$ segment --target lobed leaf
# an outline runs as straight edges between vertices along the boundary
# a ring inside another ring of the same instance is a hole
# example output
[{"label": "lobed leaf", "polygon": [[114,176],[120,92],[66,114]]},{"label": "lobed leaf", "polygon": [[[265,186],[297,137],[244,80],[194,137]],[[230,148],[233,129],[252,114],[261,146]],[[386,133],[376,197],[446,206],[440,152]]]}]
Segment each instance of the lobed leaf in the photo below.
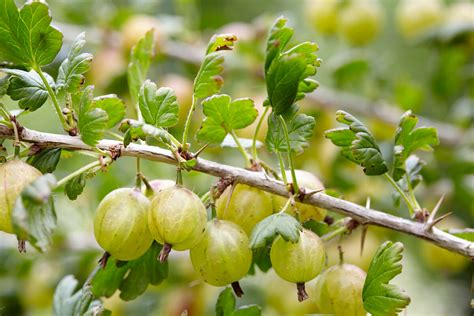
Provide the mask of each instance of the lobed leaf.
[{"label": "lobed leaf", "polygon": [[[11,98],[12,100],[19,101],[18,103],[20,108],[25,110],[34,111],[40,108],[47,100],[49,96],[48,92],[41,78],[35,70],[26,71],[15,69],[1,69],[2,72],[11,75],[9,84],[7,89],[7,93]],[[51,76],[45,73],[45,76],[50,86],[54,88],[55,84]]]},{"label": "lobed leaf", "polygon": [[[298,109],[296,105],[294,105],[282,116],[286,124],[288,131],[290,143],[290,148],[292,152],[301,153],[304,149],[308,147],[308,140],[312,137],[315,125],[315,120],[313,117],[303,114],[297,114]],[[269,151],[274,152],[287,152],[288,148],[282,123],[278,115],[273,112],[268,116],[268,128],[265,142]]]},{"label": "lobed leaf", "polygon": [[407,111],[402,115],[396,132],[394,152],[394,163],[393,178],[397,181],[401,179],[406,173],[405,164],[406,159],[417,149],[425,149],[430,150],[434,146],[438,145],[439,142],[436,128],[430,127],[423,127],[415,128],[419,119],[410,111]]},{"label": "lobed leaf", "polygon": [[109,259],[105,269],[101,269],[94,277],[91,282],[92,286],[92,291],[97,298],[102,296],[110,297],[118,290],[120,290],[120,298],[126,301],[133,300],[145,292],[149,284],[157,285],[164,281],[168,276],[168,262],[160,263],[157,259],[162,247],[159,243],[154,242],[148,251],[144,255],[137,259],[126,262],[122,262],[119,266],[112,257]]},{"label": "lobed leaf", "polygon": [[253,123],[259,112],[255,109],[253,100],[246,98],[237,99],[231,102],[231,97],[227,95],[215,95],[206,99],[202,103],[203,107],[203,111],[206,117],[196,137],[203,142],[219,144],[223,142],[227,134],[234,130],[240,129],[244,128]]},{"label": "lobed leaf", "polygon": [[297,242],[299,239],[300,232],[303,228],[301,224],[293,217],[285,213],[277,213],[267,217],[258,223],[253,230],[250,239],[250,247],[253,249],[264,247],[268,244],[272,243],[275,238],[279,235],[286,241]]},{"label": "lobed leaf", "polygon": [[61,148],[47,148],[40,151],[33,156],[30,156],[27,160],[28,163],[38,169],[42,174],[54,172],[60,159],[62,150]]},{"label": "lobed leaf", "polygon": [[130,57],[130,62],[127,69],[127,76],[130,95],[134,104],[136,103],[140,89],[146,78],[148,71],[150,67],[151,61],[154,55],[154,29],[150,29],[137,43],[132,49]]},{"label": "lobed leaf", "polygon": [[39,177],[23,190],[20,195],[16,200],[13,208],[12,217],[12,221],[15,233],[20,240],[28,240],[34,247],[40,251],[45,251],[50,243],[50,239],[57,222],[52,193],[56,186],[56,179],[53,175],[48,173]]},{"label": "lobed leaf", "polygon": [[65,185],[64,192],[69,199],[72,200],[76,200],[78,196],[82,193],[84,188],[86,184],[86,178],[87,174],[85,173],[81,173],[81,174],[75,177],[68,181]]},{"label": "lobed leaf", "polygon": [[278,17],[271,28],[267,41],[265,63],[265,74],[267,75],[269,69],[274,59],[279,56],[286,46],[293,35],[294,31],[293,29],[286,26],[288,20],[283,17]]},{"label": "lobed leaf", "polygon": [[166,144],[170,144],[170,140],[168,132],[166,130],[147,124],[134,120],[128,119],[122,122],[119,128],[124,134],[124,147],[128,146],[131,142],[140,139],[145,141],[147,137],[151,137]]},{"label": "lobed leaf", "polygon": [[213,36],[208,44],[207,50],[206,51],[206,55],[210,55],[209,54],[217,51],[226,50],[232,50],[233,48],[234,43],[237,41],[237,37],[233,34],[219,34]]},{"label": "lobed leaf", "polygon": [[342,147],[342,153],[344,157],[362,166],[363,170],[366,175],[381,175],[388,171],[387,165],[382,155],[381,151],[372,134],[365,126],[363,123],[350,114],[344,111],[337,111],[336,116],[337,121],[350,126],[347,128],[338,128],[329,130],[325,132],[325,137],[330,139],[336,146]]},{"label": "lobed leaf", "polygon": [[80,53],[86,42],[85,37],[85,33],[83,32],[78,35],[73,42],[67,57],[61,64],[58,71],[57,81],[56,84],[59,91],[64,91],[68,93],[73,93],[77,92],[84,82],[84,74],[89,71],[93,57],[91,53]]},{"label": "lobed leaf", "polygon": [[216,316],[232,316],[234,313],[235,306],[236,304],[236,300],[233,293],[231,288],[227,287],[219,294],[215,307],[215,312]]},{"label": "lobed leaf", "polygon": [[38,69],[40,67],[51,63],[58,53],[62,45],[62,33],[58,30],[50,25],[52,19],[49,13],[48,6],[43,2],[28,2],[19,10],[13,0],[2,0],[0,7],[0,37],[2,40],[2,45],[0,45],[0,62],[8,62],[30,68]]},{"label": "lobed leaf", "polygon": [[368,270],[363,289],[362,295],[364,307],[366,311],[375,316],[393,315],[398,313],[410,303],[410,299],[403,290],[394,285],[388,284],[395,276],[401,273],[402,269],[401,259],[402,260],[403,245],[399,242],[394,243],[389,240],[380,246],[373,258]]},{"label": "lobed leaf", "polygon": [[85,143],[90,146],[95,146],[99,140],[103,138],[106,129],[108,124],[108,117],[107,112],[99,108],[95,108],[93,102],[93,86],[87,86],[84,91],[79,104],[78,119],[78,127],[80,132],[81,140]]},{"label": "lobed leaf", "polygon": [[93,99],[93,104],[95,108],[101,109],[107,113],[107,129],[112,128],[122,121],[125,115],[125,106],[124,101],[119,98],[114,94],[109,94],[103,96],[97,97]]},{"label": "lobed leaf", "polygon": [[246,305],[242,306],[235,310],[234,314],[232,315],[237,316],[260,316],[262,313],[262,309],[259,305],[253,304],[249,305]]},{"label": "lobed leaf", "polygon": [[178,105],[175,93],[173,89],[165,87],[158,88],[152,81],[146,80],[140,89],[139,98],[139,105],[141,113],[145,122],[158,127],[170,127],[176,125],[178,122]]}]

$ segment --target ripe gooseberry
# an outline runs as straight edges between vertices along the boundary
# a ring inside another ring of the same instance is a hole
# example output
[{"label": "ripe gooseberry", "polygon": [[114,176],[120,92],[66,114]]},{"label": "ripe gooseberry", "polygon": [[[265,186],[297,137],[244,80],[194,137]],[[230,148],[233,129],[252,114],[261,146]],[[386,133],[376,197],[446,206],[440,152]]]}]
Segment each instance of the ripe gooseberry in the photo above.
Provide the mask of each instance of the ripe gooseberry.
[{"label": "ripe gooseberry", "polygon": [[441,21],[443,14],[443,8],[441,2],[438,0],[420,0],[416,1],[404,0],[397,5],[396,18],[397,26],[404,37],[408,38],[412,38],[423,33],[436,25]]},{"label": "ripe gooseberry", "polygon": [[364,45],[372,41],[377,36],[380,31],[383,16],[380,7],[376,1],[360,0],[355,0],[343,8],[340,15],[339,29],[343,38],[353,45]]},{"label": "ripe gooseberry", "polygon": [[325,252],[323,242],[316,234],[309,230],[303,229],[300,233],[299,240],[295,243],[284,240],[280,235],[275,239],[270,250],[270,257],[272,265],[276,273],[284,280],[297,284],[298,298],[300,302],[308,298],[305,288],[305,283],[315,278],[322,271],[325,261]]},{"label": "ripe gooseberry", "polygon": [[[321,221],[325,218],[327,211],[312,205],[305,204],[297,201],[294,205],[289,207],[286,212],[289,214],[294,216],[296,213],[299,217],[299,221],[304,222],[310,220]],[[300,187],[304,187],[312,190],[319,191],[323,191],[325,188],[321,181],[315,176],[311,173],[303,170],[295,170],[297,180]],[[285,204],[287,200],[287,198],[275,195],[272,195],[273,199],[273,208],[275,213],[281,210]],[[287,175],[290,173],[287,171]]]},{"label": "ripe gooseberry", "polygon": [[231,283],[234,290],[239,297],[243,294],[238,283],[239,280],[248,273],[252,260],[252,253],[249,247],[249,241],[248,237],[241,227],[231,222],[223,220],[214,219],[208,222],[205,234],[201,241],[189,251],[193,267],[202,277],[206,283],[216,286],[224,286]]},{"label": "ripe gooseberry", "polygon": [[362,294],[366,273],[357,266],[349,264],[337,264],[324,271],[316,280],[315,285],[309,289],[310,293],[314,295],[314,299],[318,307],[318,312],[332,314],[340,316],[362,316],[367,314],[363,307]]},{"label": "ripe gooseberry", "polygon": [[154,239],[164,246],[160,254],[160,261],[164,262],[172,248],[179,251],[190,249],[198,243],[202,237],[206,227],[207,215],[206,208],[198,196],[191,191],[181,186],[176,185],[158,192],[152,200],[148,221],[150,231]]},{"label": "ripe gooseberry", "polygon": [[23,190],[42,174],[41,172],[32,166],[18,159],[14,159],[5,163],[0,166],[0,231],[3,231],[7,233],[13,233],[14,231],[11,220],[12,211],[16,200]]},{"label": "ripe gooseberry", "polygon": [[143,186],[142,190],[147,197],[152,198],[156,194],[161,191],[167,188],[171,187],[175,185],[175,181],[174,181],[167,179],[156,179],[148,182],[149,185],[151,189],[150,191],[145,185]]},{"label": "ripe gooseberry", "polygon": [[153,239],[149,231],[148,226],[147,219],[150,206],[150,202],[142,193],[137,190],[129,188],[121,188],[108,193],[100,203],[96,212],[94,220],[94,229],[95,237],[99,245],[108,253],[117,259],[124,261],[133,260],[141,256],[148,250],[152,243]]},{"label": "ripe gooseberry", "polygon": [[315,27],[316,30],[325,35],[331,35],[335,33],[337,29],[338,23],[339,0],[320,0],[316,1],[312,0],[306,0],[306,9],[305,11],[311,24]]},{"label": "ripe gooseberry", "polygon": [[238,184],[235,186],[231,186],[227,187],[221,196],[216,200],[216,212],[218,218],[233,222],[242,227],[245,232],[250,235],[255,225],[263,219],[273,213],[273,208],[272,199],[270,194],[261,190],[242,184]]}]

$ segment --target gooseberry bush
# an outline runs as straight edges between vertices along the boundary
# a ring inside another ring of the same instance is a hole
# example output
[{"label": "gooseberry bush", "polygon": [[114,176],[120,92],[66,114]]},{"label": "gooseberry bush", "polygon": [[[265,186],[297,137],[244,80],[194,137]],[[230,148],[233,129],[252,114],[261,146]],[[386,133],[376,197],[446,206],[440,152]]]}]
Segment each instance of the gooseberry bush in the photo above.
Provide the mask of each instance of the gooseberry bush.
[{"label": "gooseberry bush", "polygon": [[[272,269],[279,277],[295,285],[295,301],[314,300],[318,312],[339,315],[395,315],[410,303],[409,293],[389,282],[402,271],[403,243],[388,241],[381,243],[366,272],[359,267],[344,262],[342,250],[339,264],[327,266],[326,245],[330,240],[344,236],[361,226],[364,231],[372,224],[406,232],[468,257],[472,257],[474,248],[465,232],[460,238],[433,228],[443,217],[435,218],[439,205],[430,213],[417,199],[415,189],[422,180],[420,173],[425,163],[415,154],[419,150],[432,150],[438,143],[437,129],[417,126],[418,117],[409,110],[400,117],[390,157],[385,157],[371,130],[353,114],[337,110],[336,119],[342,126],[325,131],[325,137],[341,150],[341,155],[360,166],[366,176],[382,176],[393,187],[396,204],[403,201],[409,212],[406,220],[370,210],[370,199],[364,208],[329,195],[321,179],[306,171],[295,169],[294,157],[307,149],[315,128],[315,118],[300,111],[298,102],[319,87],[313,78],[323,63],[316,54],[319,46],[312,42],[298,42],[284,17],[277,18],[268,32],[262,67],[267,94],[260,114],[252,98],[237,98],[221,93],[225,58],[239,42],[234,34],[216,34],[210,40],[193,84],[192,103],[179,136],[169,130],[179,122],[179,105],[174,89],[167,87],[158,87],[148,73],[155,50],[155,30],[151,29],[131,47],[127,76],[130,103],[113,94],[97,96],[85,78],[94,56],[84,51],[87,36],[84,32],[77,36],[59,67],[56,79],[44,70],[57,56],[63,44],[62,32],[52,25],[48,6],[43,2],[29,2],[19,8],[13,0],[4,0],[0,6],[0,71],[6,75],[0,82],[0,96],[17,102],[18,109],[10,110],[0,102],[2,151],[0,171],[0,231],[18,236],[18,250],[23,253],[30,246],[40,252],[47,252],[57,223],[53,194],[63,191],[72,202],[82,193],[89,179],[110,168],[123,156],[136,156],[136,176],[132,187],[118,188],[108,193],[98,205],[94,218],[94,233],[97,244],[105,251],[81,288],[74,276],[65,276],[54,292],[53,315],[108,315],[101,301],[119,292],[122,300],[129,301],[141,296],[150,285],[160,285],[168,276],[168,271],[176,268],[167,261],[174,251],[188,251],[194,269],[204,282],[223,289],[216,302],[216,315],[261,315],[261,307],[255,304],[236,307],[236,298],[247,292],[238,282],[247,275]],[[348,39],[359,45],[377,33],[378,11],[364,6],[341,13],[342,30]],[[32,131],[20,123],[22,117],[31,115],[50,101],[64,132],[60,135]],[[245,158],[241,169],[203,160],[198,156],[212,146],[232,147]],[[88,153],[94,160],[59,180],[53,175],[65,150],[71,155]],[[176,179],[149,179],[139,168],[142,159],[158,160],[176,166]],[[219,177],[206,193],[199,197],[183,179],[183,174],[194,169]],[[366,38],[357,32],[357,14],[362,15],[370,34]],[[238,138],[236,132],[255,123],[253,139]],[[199,130],[191,131],[191,120],[198,110],[204,116]],[[275,158],[277,168],[258,155],[264,146]],[[264,145],[256,139],[267,120]],[[105,140],[106,135],[118,140]]]}]

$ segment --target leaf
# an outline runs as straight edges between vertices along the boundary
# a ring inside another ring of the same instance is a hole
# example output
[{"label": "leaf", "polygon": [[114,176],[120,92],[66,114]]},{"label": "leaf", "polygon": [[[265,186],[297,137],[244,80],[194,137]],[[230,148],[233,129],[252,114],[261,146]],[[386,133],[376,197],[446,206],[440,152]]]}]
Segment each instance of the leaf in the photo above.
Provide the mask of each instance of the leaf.
[{"label": "leaf", "polygon": [[403,177],[406,171],[405,168],[405,161],[411,153],[418,149],[432,149],[431,146],[435,146],[439,144],[437,130],[432,127],[423,127],[415,128],[418,121],[418,119],[411,111],[407,111],[402,115],[396,132],[394,152],[394,163],[393,178],[397,181]]},{"label": "leaf", "polygon": [[234,313],[233,316],[260,316],[262,313],[262,309],[260,306],[253,304],[249,305],[247,305],[239,307]]},{"label": "leaf", "polygon": [[73,178],[67,182],[66,181],[64,192],[70,200],[76,200],[78,196],[82,193],[84,188],[86,184],[86,179],[87,173],[81,173],[81,174]]},{"label": "leaf", "polygon": [[285,213],[277,213],[267,217],[258,223],[253,230],[250,239],[250,247],[253,249],[264,247],[269,244],[279,235],[286,241],[297,242],[299,239],[300,232],[303,228],[301,224],[293,217]]},{"label": "leaf", "polygon": [[14,0],[3,0],[0,5],[0,37],[2,40],[2,45],[0,45],[0,62],[8,62],[36,69],[40,67],[51,63],[58,53],[62,45],[62,33],[50,25],[52,19],[49,13],[48,6],[42,2],[28,2],[19,10],[16,6]]},{"label": "leaf", "polygon": [[223,69],[223,65],[224,59],[221,52],[223,50],[231,50],[234,43],[237,39],[234,35],[228,34],[214,35],[209,42],[205,57],[195,78],[193,91],[196,98],[205,98],[210,96],[219,92],[224,82],[223,78],[221,76]]},{"label": "leaf", "polygon": [[203,122],[201,127],[197,135],[198,139],[204,142],[220,144],[224,140],[226,135],[232,131],[237,129],[241,129],[248,126],[256,119],[258,112],[255,108],[253,100],[247,98],[237,99],[231,102],[231,97],[227,95],[215,95],[202,101],[203,111],[206,117]]},{"label": "leaf", "polygon": [[154,55],[154,29],[150,29],[137,43],[131,50],[130,62],[128,66],[127,73],[128,84],[131,98],[135,105],[141,87],[146,78],[148,71],[150,67],[151,61]]},{"label": "leaf", "polygon": [[260,247],[252,250],[252,258],[253,264],[257,266],[262,272],[267,272],[272,266],[272,264],[270,258],[270,249],[271,249],[270,245],[265,246],[267,247]]},{"label": "leaf", "polygon": [[463,229],[448,229],[447,232],[455,236],[469,241],[474,242],[474,229],[470,228],[467,228]]},{"label": "leaf", "polygon": [[92,100],[93,96],[93,86],[89,86],[85,88],[79,104],[78,119],[78,125],[80,133],[81,138],[83,142],[90,146],[95,146],[99,140],[103,138],[106,129],[108,124],[108,117],[107,112],[103,110],[98,108],[94,108]]},{"label": "leaf", "polygon": [[266,79],[266,83],[269,102],[272,107],[273,111],[276,115],[282,114],[290,108],[296,100],[296,97],[298,92],[300,79],[304,74],[306,67],[305,59],[303,55],[299,54],[292,54],[290,55],[285,55],[273,62],[268,72]]},{"label": "leaf", "polygon": [[170,138],[168,133],[166,130],[147,124],[134,120],[128,119],[121,122],[119,130],[124,133],[124,147],[128,146],[131,142],[140,139],[145,141],[147,137],[151,137],[157,140],[166,144],[170,144]]},{"label": "leaf", "polygon": [[28,240],[34,247],[40,251],[45,251],[50,243],[50,238],[56,226],[56,215],[52,196],[52,192],[56,186],[56,178],[51,174],[46,174],[39,177],[23,190],[15,202],[12,214],[12,221],[15,233],[20,240]]},{"label": "leaf", "polygon": [[125,105],[123,101],[114,94],[109,94],[103,96],[97,97],[93,99],[93,103],[94,107],[104,110],[107,114],[108,119],[107,124],[107,129],[113,128],[115,126],[124,118],[125,114]]},{"label": "leaf", "polygon": [[283,17],[278,17],[271,28],[269,36],[267,40],[266,52],[265,63],[265,74],[267,75],[269,69],[274,59],[280,55],[293,35],[294,31],[292,28],[286,27],[286,24],[288,20]]},{"label": "leaf", "polygon": [[57,89],[70,93],[75,93],[82,85],[84,81],[84,74],[89,71],[93,57],[91,53],[80,53],[86,42],[85,37],[85,33],[83,32],[78,35],[73,42],[67,57],[61,64],[58,71],[57,84]]},{"label": "leaf", "polygon": [[[292,152],[300,153],[309,146],[308,141],[313,135],[315,125],[315,121],[313,117],[303,114],[297,114],[298,109],[296,105],[294,105],[283,115],[288,131],[290,143],[290,148]],[[287,152],[288,148],[282,123],[279,117],[276,113],[271,113],[268,118],[268,128],[265,142],[269,151],[274,152]]]},{"label": "leaf", "polygon": [[[7,69],[3,68],[1,71],[7,74],[11,75],[10,82],[6,93],[11,97],[12,100],[19,101],[19,108],[34,111],[40,108],[47,100],[49,96],[48,92],[41,78],[36,71],[32,70],[28,72],[22,70],[12,69]],[[51,76],[45,73],[45,76],[50,86],[54,88],[54,81]]]},{"label": "leaf", "polygon": [[43,174],[50,173],[54,172],[61,157],[61,148],[51,148],[47,149],[43,149],[37,153],[33,156],[30,156],[27,160],[28,163],[33,166],[37,169]]},{"label": "leaf", "polygon": [[381,151],[372,134],[360,121],[350,114],[344,111],[336,111],[336,120],[350,126],[347,128],[338,128],[329,130],[325,132],[325,137],[330,139],[336,146],[342,147],[342,153],[344,157],[362,166],[363,170],[366,175],[381,175],[388,171],[387,165],[382,155]]},{"label": "leaf", "polygon": [[364,307],[366,311],[375,316],[393,315],[398,313],[410,303],[410,299],[403,290],[394,285],[388,284],[395,276],[401,273],[402,269],[401,259],[402,261],[403,244],[399,242],[394,243],[390,241],[385,241],[378,249],[373,258],[368,270],[363,289],[362,295]]},{"label": "leaf", "polygon": [[115,263],[113,257],[109,258],[106,268],[99,271],[92,280],[92,291],[97,298],[103,296],[108,297],[113,295],[117,289],[121,291],[120,298],[127,301],[132,300],[145,292],[149,284],[157,285],[164,281],[168,276],[168,263],[161,263],[156,259],[161,251],[162,246],[154,242],[148,251],[138,259],[126,262],[119,266]]},{"label": "leaf", "polygon": [[173,89],[165,87],[162,87],[157,90],[157,86],[150,80],[145,81],[140,90],[139,97],[139,105],[141,113],[145,122],[158,127],[170,127],[176,125],[178,122],[178,105],[175,93]]},{"label": "leaf", "polygon": [[311,219],[311,220],[306,221],[303,223],[303,227],[306,229],[310,230],[319,236],[323,236],[325,234],[329,231],[329,227],[327,223],[323,221],[316,221]]},{"label": "leaf", "polygon": [[93,297],[89,287],[80,288],[77,292],[74,292],[79,282],[72,275],[68,275],[61,280],[56,288],[53,299],[53,316],[72,316],[87,315],[89,316],[104,315],[105,309],[99,300],[93,300]]},{"label": "leaf", "polygon": [[235,306],[236,304],[236,300],[233,293],[231,288],[227,287],[219,294],[215,307],[215,312],[216,316],[232,316],[234,313]]}]

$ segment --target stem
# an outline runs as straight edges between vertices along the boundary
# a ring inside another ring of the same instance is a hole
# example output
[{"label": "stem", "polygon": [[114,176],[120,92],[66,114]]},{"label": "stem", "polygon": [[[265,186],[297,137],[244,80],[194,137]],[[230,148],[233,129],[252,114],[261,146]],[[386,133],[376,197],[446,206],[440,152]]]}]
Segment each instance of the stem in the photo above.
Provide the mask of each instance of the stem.
[{"label": "stem", "polygon": [[137,190],[141,190],[141,162],[140,158],[137,158],[136,161],[136,180],[135,187]]},{"label": "stem", "polygon": [[194,94],[193,93],[192,100],[192,101],[190,109],[189,109],[183,133],[182,141],[182,145],[187,151],[187,136],[189,129],[192,116],[193,113],[195,109],[196,103],[196,98]]},{"label": "stem", "polygon": [[395,181],[388,173],[384,173],[385,178],[389,181],[394,188],[395,188],[405,201],[408,207],[410,215],[413,216],[414,212],[414,208],[410,200],[405,193],[398,185]]},{"label": "stem", "polygon": [[[75,177],[96,167],[100,166],[102,162],[99,160],[97,160],[86,165],[66,176],[57,182],[57,187],[59,187],[63,185]],[[112,161],[112,159],[108,157],[103,160],[103,163],[107,163]]]},{"label": "stem", "polygon": [[281,156],[281,152],[277,151],[276,152],[278,158],[281,175],[282,179],[286,186],[288,184],[285,167],[282,155]]},{"label": "stem", "polygon": [[53,103],[53,104],[58,116],[64,130],[68,132],[70,131],[70,127],[62,113],[62,111],[55,94],[48,82],[48,81],[44,75],[40,67],[35,67],[36,72],[37,72],[42,80],[43,84],[44,84]]},{"label": "stem", "polygon": [[251,161],[250,157],[240,142],[237,135],[236,135],[234,130],[233,129],[230,133],[230,134],[234,140],[237,146],[237,147],[243,156],[246,162],[247,166],[249,166],[251,165]]},{"label": "stem", "polygon": [[288,159],[290,169],[292,178],[293,188],[294,192],[297,193],[299,192],[299,189],[296,176],[293,160],[292,156],[290,143],[288,129],[285,121],[281,115],[279,115],[279,118],[282,125],[287,145],[287,149]]},{"label": "stem", "polygon": [[123,137],[120,135],[111,131],[106,131],[106,134],[120,141],[123,141]]},{"label": "stem", "polygon": [[253,138],[252,145],[252,157],[254,161],[258,161],[257,146],[257,140],[258,134],[264,119],[270,108],[271,107],[267,106],[264,111],[258,122]]},{"label": "stem", "polygon": [[321,239],[324,241],[328,241],[348,231],[348,229],[345,225],[334,230],[333,231],[322,236]]},{"label": "stem", "polygon": [[415,210],[421,210],[421,207],[418,202],[415,195],[408,175],[405,172],[405,179],[407,184],[409,196],[412,202],[415,207]]}]

